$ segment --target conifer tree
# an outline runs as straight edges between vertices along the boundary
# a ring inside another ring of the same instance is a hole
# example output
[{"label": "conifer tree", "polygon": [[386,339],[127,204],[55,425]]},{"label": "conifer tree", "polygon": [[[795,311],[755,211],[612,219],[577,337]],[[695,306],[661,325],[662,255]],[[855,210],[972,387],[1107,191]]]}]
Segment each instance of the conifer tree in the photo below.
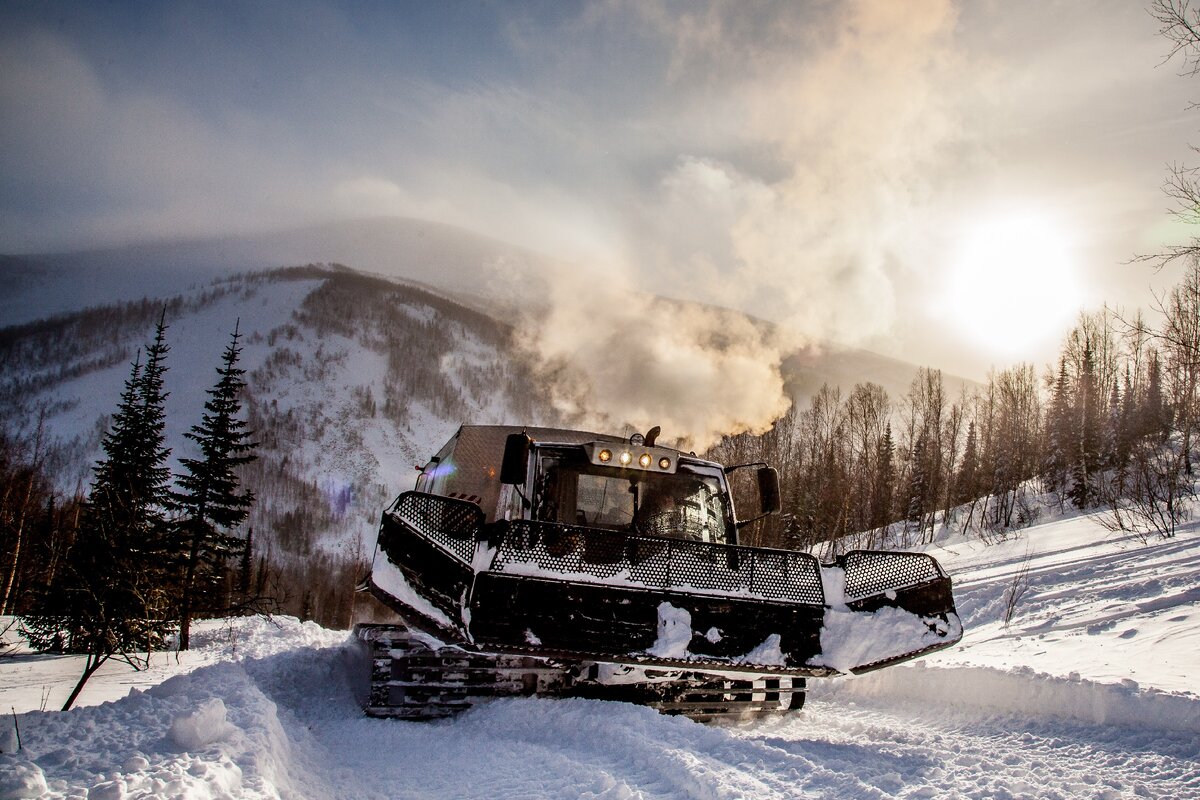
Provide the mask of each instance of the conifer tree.
[{"label": "conifer tree", "polygon": [[1096,482],[1101,460],[1101,424],[1100,401],[1095,372],[1094,352],[1088,342],[1084,348],[1080,375],[1077,388],[1075,414],[1076,423],[1070,496],[1075,506],[1080,509],[1086,509],[1095,502],[1097,490]]},{"label": "conifer tree", "polygon": [[78,534],[55,581],[40,596],[22,631],[35,649],[43,650],[59,648],[87,655],[82,676],[62,708],[69,709],[88,680],[100,666],[115,655],[135,666],[162,645],[165,633],[170,629],[164,553],[164,511],[169,473],[165,463],[170,451],[165,447],[163,375],[167,350],[164,321],[161,316],[144,367],[139,357],[133,362],[109,430],[102,439],[103,458],[94,466],[94,479],[80,522]]},{"label": "conifer tree", "polygon": [[1161,362],[1157,350],[1151,350],[1147,370],[1147,387],[1144,400],[1139,415],[1138,433],[1142,436],[1154,436],[1157,441],[1165,442],[1170,428],[1170,418],[1164,396]]},{"label": "conifer tree", "polygon": [[253,527],[250,527],[243,545],[240,560],[238,574],[238,591],[242,598],[250,598],[252,585],[254,552],[253,541]]},{"label": "conifer tree", "polygon": [[216,383],[209,391],[202,420],[184,435],[199,446],[200,457],[179,459],[184,471],[178,478],[179,490],[172,493],[173,506],[179,513],[178,528],[180,555],[179,617],[180,621],[179,649],[188,650],[190,643],[190,622],[199,602],[211,610],[225,610],[229,603],[213,596],[228,573],[231,560],[240,557],[249,544],[230,533],[247,518],[254,494],[240,490],[237,468],[255,459],[253,442],[243,420],[239,419],[244,370],[238,367],[240,334],[237,325],[224,352]]},{"label": "conifer tree", "polygon": [[1122,442],[1124,438],[1123,419],[1121,412],[1122,404],[1118,383],[1114,380],[1110,393],[1106,416],[1103,422],[1101,440],[1101,456],[1100,463],[1105,468],[1118,469],[1122,466],[1121,461]]},{"label": "conifer tree", "polygon": [[976,499],[981,492],[979,485],[979,459],[977,435],[975,421],[971,420],[968,426],[964,450],[957,478],[955,484],[957,489],[955,503],[962,504]]},{"label": "conifer tree", "polygon": [[882,528],[890,523],[894,490],[894,444],[891,431],[891,423],[885,423],[885,429],[877,444],[876,461],[870,503],[871,512],[870,525],[872,529]]},{"label": "conifer tree", "polygon": [[907,489],[906,523],[905,530],[914,530],[921,534],[924,530],[925,523],[924,512],[927,504],[928,486],[928,476],[926,471],[927,453],[928,442],[923,434],[918,437],[910,456],[911,468]]},{"label": "conifer tree", "polygon": [[1071,462],[1073,433],[1070,387],[1066,357],[1060,359],[1059,371],[1052,390],[1046,428],[1046,449],[1043,465],[1042,475],[1045,489],[1060,496],[1060,500],[1066,493]]}]

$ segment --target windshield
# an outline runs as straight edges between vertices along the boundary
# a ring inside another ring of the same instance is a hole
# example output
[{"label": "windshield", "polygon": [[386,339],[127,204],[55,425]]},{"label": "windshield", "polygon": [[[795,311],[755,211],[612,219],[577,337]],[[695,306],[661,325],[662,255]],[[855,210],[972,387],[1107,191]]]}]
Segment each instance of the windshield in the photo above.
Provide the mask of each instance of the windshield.
[{"label": "windshield", "polygon": [[726,509],[719,476],[700,472],[681,465],[679,473],[667,474],[593,466],[578,450],[552,450],[539,454],[532,513],[537,520],[631,531],[654,536],[664,536],[710,542],[726,542]]}]

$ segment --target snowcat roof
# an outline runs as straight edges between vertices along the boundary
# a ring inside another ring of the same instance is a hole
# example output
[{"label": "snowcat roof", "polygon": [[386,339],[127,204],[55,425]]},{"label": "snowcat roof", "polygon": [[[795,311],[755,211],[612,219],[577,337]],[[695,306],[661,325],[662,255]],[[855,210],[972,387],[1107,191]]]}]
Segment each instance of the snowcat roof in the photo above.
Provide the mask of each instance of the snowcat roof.
[{"label": "snowcat roof", "polygon": [[[616,443],[628,443],[628,437],[570,429],[530,426],[508,425],[464,425],[460,426],[458,437],[467,434],[467,438],[492,446],[497,442],[502,452],[505,438],[510,434],[524,432],[537,444],[559,444],[574,445],[600,441]],[[654,447],[672,450],[697,461],[713,463],[696,455],[657,442]]]}]

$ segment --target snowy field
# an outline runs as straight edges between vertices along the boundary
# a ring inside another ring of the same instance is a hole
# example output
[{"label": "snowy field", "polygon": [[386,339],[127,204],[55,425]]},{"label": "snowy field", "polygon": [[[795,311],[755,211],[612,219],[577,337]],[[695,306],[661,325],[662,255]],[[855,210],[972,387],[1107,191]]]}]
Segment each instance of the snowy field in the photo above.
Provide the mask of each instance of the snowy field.
[{"label": "snowy field", "polygon": [[[919,661],[859,677],[810,681],[810,702],[796,715],[739,724],[703,725],[637,707],[600,701],[517,699],[482,705],[451,721],[412,723],[367,719],[358,711],[347,684],[346,634],[290,619],[209,621],[193,636],[198,648],[182,657],[160,653],[144,673],[109,664],[86,688],[75,711],[54,712],[74,683],[80,660],[23,653],[0,659],[0,709],[10,713],[0,727],[0,749],[12,753],[19,724],[21,752],[0,757],[0,798],[603,798],[607,800],[758,798],[1200,798],[1200,531],[1192,524],[1172,540],[1144,543],[1109,533],[1089,517],[1076,516],[1033,527],[994,545],[951,539],[930,548],[952,574],[967,634],[959,646]],[[1005,626],[1005,594],[1014,584],[1026,588]]]}]

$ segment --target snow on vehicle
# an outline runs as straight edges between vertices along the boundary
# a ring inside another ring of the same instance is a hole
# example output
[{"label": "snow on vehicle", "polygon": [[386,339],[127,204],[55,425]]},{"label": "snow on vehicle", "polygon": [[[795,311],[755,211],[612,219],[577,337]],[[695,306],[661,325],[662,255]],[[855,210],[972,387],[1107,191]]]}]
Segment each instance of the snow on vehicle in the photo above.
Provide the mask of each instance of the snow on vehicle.
[{"label": "snow on vehicle", "polygon": [[[415,490],[401,494],[383,514],[371,575],[361,586],[400,617],[400,622],[356,625],[356,637],[371,667],[363,669],[362,701],[368,714],[417,720],[452,715],[481,698],[510,695],[574,696],[626,700],[699,719],[784,711],[802,706],[806,678],[865,672],[952,645],[963,635],[948,577],[934,558],[915,552],[850,551],[827,566],[808,553],[739,545],[738,532],[745,524],[779,510],[778,473],[763,463],[728,467],[656,443],[658,429],[626,438],[569,430],[504,426],[463,426],[421,470]],[[734,506],[729,477],[744,470],[756,482],[758,507],[744,518]]]}]

